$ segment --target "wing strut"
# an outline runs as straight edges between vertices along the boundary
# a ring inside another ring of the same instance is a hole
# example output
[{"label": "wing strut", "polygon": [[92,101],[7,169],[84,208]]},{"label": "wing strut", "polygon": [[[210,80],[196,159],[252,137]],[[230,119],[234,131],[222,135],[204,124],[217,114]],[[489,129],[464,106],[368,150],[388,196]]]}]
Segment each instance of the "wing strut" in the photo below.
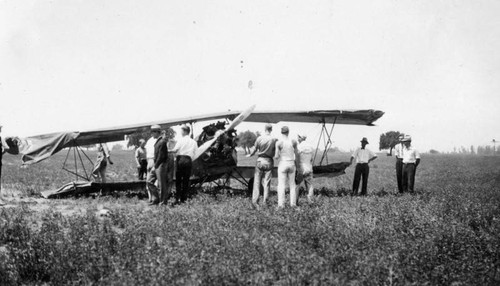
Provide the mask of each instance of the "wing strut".
[{"label": "wing strut", "polygon": [[325,161],[328,166],[328,153],[332,146],[331,136],[333,135],[333,131],[335,124],[337,120],[337,117],[335,117],[334,121],[329,131],[326,125],[324,118],[321,124],[322,124],[322,128],[316,149],[314,157],[313,162],[316,162],[316,158],[318,154],[319,146],[320,143],[323,138],[324,150],[320,160],[319,165],[323,165],[323,161]]},{"label": "wing strut", "polygon": [[[88,181],[90,181],[90,175],[86,170],[83,158],[81,154],[83,154],[88,161],[92,164],[93,164],[92,160],[91,160],[81,147],[80,147],[76,141],[74,141],[74,146],[68,148],[68,150],[62,169],[74,175],[75,175],[77,182],[79,178]],[[74,170],[67,167],[67,162],[69,158],[71,151],[73,154],[74,166]],[[77,169],[80,165],[82,170],[83,169],[84,174],[80,174]]]}]

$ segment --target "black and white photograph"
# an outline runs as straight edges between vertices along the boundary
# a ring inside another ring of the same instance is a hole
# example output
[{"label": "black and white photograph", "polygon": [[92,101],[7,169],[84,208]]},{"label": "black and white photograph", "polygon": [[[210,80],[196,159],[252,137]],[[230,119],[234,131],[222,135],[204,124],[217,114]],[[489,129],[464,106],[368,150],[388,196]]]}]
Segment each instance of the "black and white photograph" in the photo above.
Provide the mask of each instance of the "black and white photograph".
[{"label": "black and white photograph", "polygon": [[0,0],[0,285],[470,285],[500,285],[500,45],[500,0],[353,0],[245,0],[144,0]]}]

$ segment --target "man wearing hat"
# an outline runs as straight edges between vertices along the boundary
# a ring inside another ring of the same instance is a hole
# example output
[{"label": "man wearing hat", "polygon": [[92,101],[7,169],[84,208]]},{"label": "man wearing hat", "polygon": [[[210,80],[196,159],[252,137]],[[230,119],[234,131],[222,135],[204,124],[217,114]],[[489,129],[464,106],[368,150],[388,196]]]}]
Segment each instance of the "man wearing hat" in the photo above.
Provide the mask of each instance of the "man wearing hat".
[{"label": "man wearing hat", "polygon": [[186,201],[189,190],[190,184],[190,178],[192,170],[192,162],[198,147],[197,143],[189,136],[190,132],[190,127],[184,124],[181,128],[181,133],[182,137],[178,140],[173,150],[172,151],[176,153],[176,161],[177,165],[176,174],[176,197],[178,204]]},{"label": "man wearing hat", "polygon": [[[148,182],[152,180],[152,176],[156,176],[154,171],[152,172],[154,165],[154,152],[155,148],[154,147],[157,139],[152,136],[146,141],[145,145],[147,164],[146,181]],[[151,203],[159,201],[157,189],[155,185],[147,183],[147,188],[149,200],[149,203]],[[152,129],[157,129],[161,127],[158,125],[153,125],[150,129],[152,135],[157,132]]]},{"label": "man wearing hat", "polygon": [[262,204],[265,205],[268,199],[272,175],[272,171],[274,167],[274,158],[277,139],[271,135],[272,129],[272,125],[268,123],[265,125],[264,134],[258,137],[255,142],[255,147],[253,152],[246,157],[252,157],[256,152],[258,156],[255,169],[252,196],[252,203],[254,207],[258,206],[258,201],[260,194],[260,186],[263,178],[264,183],[262,183],[264,192]]},{"label": "man wearing hat", "polygon": [[409,190],[412,194],[414,191],[415,174],[417,168],[420,163],[420,155],[418,151],[411,146],[411,142],[412,138],[408,135],[405,135],[403,139],[404,148],[402,150],[403,154],[402,155],[403,168],[402,175],[402,182],[403,192],[408,192]]},{"label": "man wearing hat", "polygon": [[313,155],[314,149],[310,144],[306,142],[307,136],[303,135],[298,135],[298,156],[299,166],[298,170],[297,179],[297,189],[303,181],[305,186],[307,192],[308,192],[307,196],[308,202],[312,202],[312,200],[314,193],[314,188],[312,184],[313,178],[313,165],[312,167],[313,159]]},{"label": "man wearing hat", "polygon": [[[148,161],[147,188],[150,201],[150,204],[166,204],[170,196],[168,186],[167,173],[168,155],[167,140],[161,136],[161,125],[153,125],[151,128],[151,137],[146,145]],[[149,149],[154,142],[153,156],[152,161],[147,148],[149,143]],[[156,181],[158,184],[158,188],[154,185]],[[158,189],[160,192],[158,196]]]},{"label": "man wearing hat", "polygon": [[366,145],[369,144],[367,138],[363,137],[361,141],[361,147],[358,147],[354,152],[351,157],[350,163],[351,165],[354,159],[356,160],[356,166],[354,175],[353,186],[353,196],[358,194],[359,185],[361,178],[363,179],[362,188],[360,195],[365,196],[367,195],[367,187],[369,172],[369,163],[377,158],[374,152],[366,148]]},{"label": "man wearing hat", "polygon": [[404,146],[402,141],[404,137],[404,134],[400,134],[398,138],[398,142],[394,148],[395,155],[396,159],[396,164],[395,169],[396,167],[396,173],[398,190],[401,194],[403,191],[403,187],[402,182],[403,182],[402,178],[403,168],[403,150]]},{"label": "man wearing hat", "polygon": [[139,140],[139,145],[136,150],[135,153],[135,157],[137,165],[138,177],[139,180],[144,180],[144,177],[147,173],[147,158],[146,147],[145,149],[146,142],[143,138]]},{"label": "man wearing hat", "polygon": [[283,137],[276,142],[276,153],[275,158],[279,159],[278,172],[278,207],[280,208],[284,207],[286,185],[288,184],[290,191],[290,203],[292,207],[297,206],[297,190],[295,181],[296,165],[296,158],[298,158],[298,145],[296,140],[289,138],[289,129],[287,126],[283,126],[281,130],[282,136]]}]

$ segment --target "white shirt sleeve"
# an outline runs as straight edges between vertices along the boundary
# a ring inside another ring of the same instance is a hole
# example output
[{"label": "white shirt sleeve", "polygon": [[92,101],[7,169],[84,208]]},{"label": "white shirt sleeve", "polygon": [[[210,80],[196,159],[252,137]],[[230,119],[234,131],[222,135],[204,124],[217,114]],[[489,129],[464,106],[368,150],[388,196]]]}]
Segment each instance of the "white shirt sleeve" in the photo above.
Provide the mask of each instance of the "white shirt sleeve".
[{"label": "white shirt sleeve", "polygon": [[171,152],[175,153],[179,151],[180,147],[179,145],[181,140],[180,138],[179,141],[178,139],[174,147],[171,151]]},{"label": "white shirt sleeve", "polygon": [[357,158],[358,152],[359,152],[359,148],[357,148],[352,154],[351,156],[355,158]]}]

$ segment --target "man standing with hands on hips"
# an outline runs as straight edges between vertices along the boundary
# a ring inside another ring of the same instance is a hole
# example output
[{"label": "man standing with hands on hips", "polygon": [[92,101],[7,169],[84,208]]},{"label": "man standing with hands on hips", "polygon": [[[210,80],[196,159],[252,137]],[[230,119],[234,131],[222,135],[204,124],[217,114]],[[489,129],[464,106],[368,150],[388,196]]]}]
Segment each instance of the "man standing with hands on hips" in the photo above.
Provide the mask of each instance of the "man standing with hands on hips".
[{"label": "man standing with hands on hips", "polygon": [[256,139],[254,151],[246,157],[251,157],[257,152],[258,156],[254,173],[254,181],[252,195],[252,205],[256,208],[258,208],[258,201],[260,194],[260,189],[261,181],[263,181],[263,188],[264,192],[262,205],[266,205],[269,193],[272,175],[272,171],[274,167],[274,162],[273,158],[275,154],[276,141],[278,140],[271,136],[272,128],[272,124],[265,124],[265,133]]},{"label": "man standing with hands on hips", "polygon": [[367,194],[367,187],[369,172],[369,163],[377,158],[374,152],[366,148],[366,145],[369,144],[367,138],[363,137],[361,141],[361,147],[358,147],[354,152],[351,157],[350,166],[355,158],[357,164],[356,164],[353,183],[353,195],[358,195],[359,184],[361,179],[363,179],[362,187],[360,195],[365,197]]}]

